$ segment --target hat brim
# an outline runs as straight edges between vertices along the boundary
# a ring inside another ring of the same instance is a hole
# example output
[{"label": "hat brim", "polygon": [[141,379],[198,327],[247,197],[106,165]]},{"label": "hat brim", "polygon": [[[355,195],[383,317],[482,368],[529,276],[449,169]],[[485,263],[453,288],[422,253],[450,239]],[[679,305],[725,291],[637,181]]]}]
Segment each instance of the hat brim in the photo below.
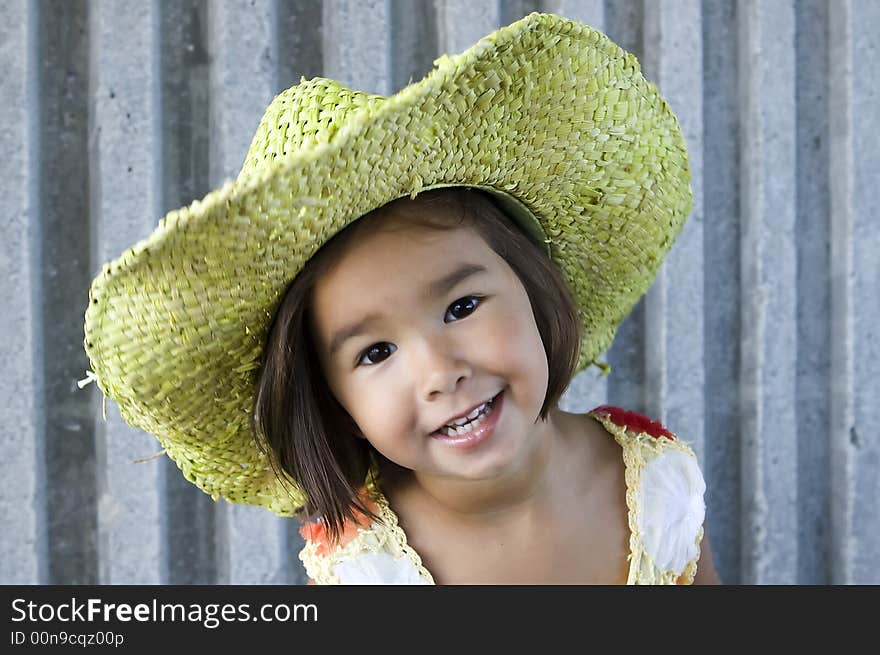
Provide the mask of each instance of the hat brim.
[{"label": "hat brim", "polygon": [[537,221],[551,255],[566,279],[585,327],[578,368],[583,369],[610,345],[617,327],[648,288],[691,209],[690,177],[685,144],[677,120],[653,84],[643,78],[637,61],[595,29],[554,16],[533,14],[488,36],[459,56],[441,58],[427,78],[353,113],[328,143],[314,145],[282,158],[253,175],[245,175],[184,208],[168,213],[153,233],[106,266],[92,284],[85,320],[85,348],[102,392],[117,403],[123,420],[156,436],[187,478],[215,498],[263,506],[280,515],[292,515],[305,501],[295,484],[285,487],[256,443],[252,425],[254,389],[268,327],[288,285],[322,244],[357,218],[394,199],[436,186],[478,186],[509,195]]}]

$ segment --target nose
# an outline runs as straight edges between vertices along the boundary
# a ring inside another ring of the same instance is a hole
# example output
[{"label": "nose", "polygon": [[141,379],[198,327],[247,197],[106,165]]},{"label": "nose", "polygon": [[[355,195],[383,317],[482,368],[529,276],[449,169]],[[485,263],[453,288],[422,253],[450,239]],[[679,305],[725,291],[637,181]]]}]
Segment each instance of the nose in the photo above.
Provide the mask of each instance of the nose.
[{"label": "nose", "polygon": [[419,349],[419,355],[416,364],[420,372],[421,394],[425,400],[434,400],[443,395],[454,393],[462,382],[472,376],[472,369],[465,359],[456,354],[456,350],[442,338],[425,339]]}]

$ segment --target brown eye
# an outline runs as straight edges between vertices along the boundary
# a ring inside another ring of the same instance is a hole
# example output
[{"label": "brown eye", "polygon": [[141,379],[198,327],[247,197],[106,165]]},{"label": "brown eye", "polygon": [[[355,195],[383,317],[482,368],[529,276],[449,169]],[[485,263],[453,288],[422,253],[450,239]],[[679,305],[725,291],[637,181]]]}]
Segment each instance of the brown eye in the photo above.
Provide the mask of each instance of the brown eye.
[{"label": "brown eye", "polygon": [[382,342],[373,345],[363,352],[359,359],[359,364],[371,365],[379,363],[388,357],[397,347],[386,342]]},{"label": "brown eye", "polygon": [[458,320],[466,317],[472,313],[479,304],[482,298],[478,296],[467,296],[455,301],[447,310],[447,316],[452,315],[454,320]]}]

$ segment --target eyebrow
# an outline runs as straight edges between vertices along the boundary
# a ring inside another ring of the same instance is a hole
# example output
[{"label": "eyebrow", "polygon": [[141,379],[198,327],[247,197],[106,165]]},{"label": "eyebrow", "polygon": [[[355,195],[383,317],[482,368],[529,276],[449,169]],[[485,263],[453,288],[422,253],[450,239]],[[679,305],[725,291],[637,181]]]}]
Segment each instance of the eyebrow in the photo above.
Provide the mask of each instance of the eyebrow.
[{"label": "eyebrow", "polygon": [[[450,273],[430,283],[427,287],[427,292],[432,299],[447,293],[462,281],[474,275],[487,272],[485,267],[479,264],[465,263]],[[335,333],[330,342],[329,353],[331,357],[335,355],[346,340],[362,334],[368,326],[381,318],[381,314],[372,312],[357,322],[342,328]]]}]

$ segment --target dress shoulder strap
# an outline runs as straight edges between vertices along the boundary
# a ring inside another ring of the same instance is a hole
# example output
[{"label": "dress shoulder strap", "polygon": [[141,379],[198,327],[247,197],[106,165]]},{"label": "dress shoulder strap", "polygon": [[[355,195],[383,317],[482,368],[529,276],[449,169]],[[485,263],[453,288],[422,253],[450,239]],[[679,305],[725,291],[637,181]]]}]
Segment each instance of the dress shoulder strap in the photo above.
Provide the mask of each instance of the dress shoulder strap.
[{"label": "dress shoulder strap", "polygon": [[694,450],[660,423],[640,414],[604,404],[588,414],[602,424],[621,446],[626,470],[626,500],[629,512],[631,568],[628,582],[636,584],[691,584],[695,575],[703,533],[705,484]]},{"label": "dress shoulder strap", "polygon": [[304,523],[299,531],[305,544],[299,555],[309,577],[318,584],[434,584],[433,578],[423,565],[419,556],[407,543],[403,531],[381,492],[371,478],[360,491],[360,499],[364,506],[381,519],[377,521],[362,513],[356,513],[356,520],[346,521],[338,539],[333,541],[323,521],[319,519]]}]

